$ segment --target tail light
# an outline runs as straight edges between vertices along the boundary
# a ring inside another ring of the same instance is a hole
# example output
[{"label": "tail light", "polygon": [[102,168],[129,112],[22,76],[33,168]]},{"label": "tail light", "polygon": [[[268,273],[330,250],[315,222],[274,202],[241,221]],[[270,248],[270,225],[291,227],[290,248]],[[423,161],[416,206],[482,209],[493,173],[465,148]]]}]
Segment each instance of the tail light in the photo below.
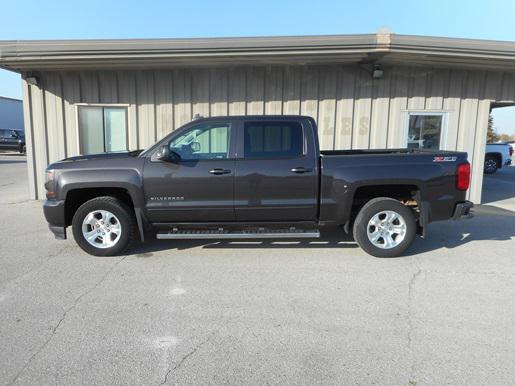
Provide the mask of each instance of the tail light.
[{"label": "tail light", "polygon": [[509,146],[509,151],[510,157],[513,156],[514,150],[513,146]]},{"label": "tail light", "polygon": [[458,190],[465,191],[469,188],[470,182],[470,165],[467,161],[466,163],[459,164],[457,170],[457,181],[456,186]]}]

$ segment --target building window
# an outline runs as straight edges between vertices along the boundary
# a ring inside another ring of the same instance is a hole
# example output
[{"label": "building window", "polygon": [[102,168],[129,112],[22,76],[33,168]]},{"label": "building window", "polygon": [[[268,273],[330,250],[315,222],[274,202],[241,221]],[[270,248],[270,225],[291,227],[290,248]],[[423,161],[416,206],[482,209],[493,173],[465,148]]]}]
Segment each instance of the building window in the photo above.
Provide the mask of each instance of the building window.
[{"label": "building window", "polygon": [[446,124],[446,113],[433,113],[421,112],[419,113],[408,113],[407,132],[407,148],[441,149],[445,147],[444,145]]},{"label": "building window", "polygon": [[78,120],[80,144],[81,154],[89,154],[106,152],[127,151],[127,107],[97,106],[78,106]]}]

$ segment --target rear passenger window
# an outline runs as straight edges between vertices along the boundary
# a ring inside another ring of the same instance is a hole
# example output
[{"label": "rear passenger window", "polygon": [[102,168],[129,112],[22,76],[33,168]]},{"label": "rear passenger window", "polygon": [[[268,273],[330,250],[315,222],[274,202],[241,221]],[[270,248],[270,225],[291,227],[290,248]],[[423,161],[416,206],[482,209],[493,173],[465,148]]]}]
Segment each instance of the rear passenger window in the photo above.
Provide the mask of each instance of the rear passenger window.
[{"label": "rear passenger window", "polygon": [[270,158],[287,157],[291,158],[303,155],[303,132],[301,124],[297,122],[279,121],[260,121],[258,122],[246,122],[244,128],[244,156],[247,158]]}]

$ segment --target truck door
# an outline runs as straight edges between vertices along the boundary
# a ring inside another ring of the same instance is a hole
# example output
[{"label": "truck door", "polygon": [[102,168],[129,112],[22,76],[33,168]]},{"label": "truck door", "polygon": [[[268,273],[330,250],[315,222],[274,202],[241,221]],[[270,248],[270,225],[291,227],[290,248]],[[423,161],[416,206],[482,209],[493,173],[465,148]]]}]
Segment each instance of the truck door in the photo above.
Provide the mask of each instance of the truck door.
[{"label": "truck door", "polygon": [[170,161],[159,161],[147,158],[144,170],[144,186],[147,214],[151,222],[213,222],[234,221],[234,176],[235,162],[232,156],[231,145],[233,132],[230,121],[210,122],[194,124],[179,133],[166,144],[172,154]]},{"label": "truck door", "polygon": [[304,131],[312,129],[303,127],[301,121],[289,119],[275,119],[271,120],[251,120],[244,122],[242,135],[240,137],[238,151],[240,155],[236,162],[235,189],[235,212],[237,221],[307,221],[316,220],[318,173],[317,167],[318,161],[308,145]]}]

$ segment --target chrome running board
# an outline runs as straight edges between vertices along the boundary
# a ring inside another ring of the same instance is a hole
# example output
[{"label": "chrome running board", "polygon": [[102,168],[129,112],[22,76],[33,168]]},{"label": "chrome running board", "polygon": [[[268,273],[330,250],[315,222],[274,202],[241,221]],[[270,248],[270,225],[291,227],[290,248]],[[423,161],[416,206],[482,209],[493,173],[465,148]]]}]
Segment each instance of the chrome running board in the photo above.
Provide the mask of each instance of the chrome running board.
[{"label": "chrome running board", "polygon": [[321,233],[317,230],[310,230],[308,231],[287,229],[289,230],[269,230],[247,231],[208,230],[175,230],[168,232],[158,232],[156,236],[159,239],[272,239],[295,238],[319,238]]}]

